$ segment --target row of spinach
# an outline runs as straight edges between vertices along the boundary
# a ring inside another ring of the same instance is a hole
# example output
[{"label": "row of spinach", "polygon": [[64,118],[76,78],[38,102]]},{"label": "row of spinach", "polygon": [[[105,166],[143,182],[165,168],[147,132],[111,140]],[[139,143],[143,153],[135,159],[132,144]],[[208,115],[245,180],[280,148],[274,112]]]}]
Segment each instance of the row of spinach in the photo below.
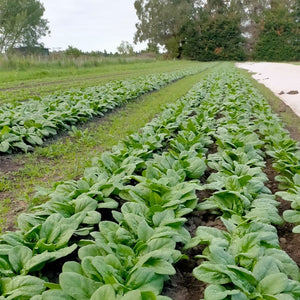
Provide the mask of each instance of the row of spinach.
[{"label": "row of spinach", "polygon": [[264,114],[259,114],[259,119],[263,125],[259,128],[265,143],[266,153],[272,158],[273,162],[272,166],[279,173],[275,178],[279,183],[279,189],[283,191],[276,192],[276,194],[286,200],[291,202],[291,209],[284,211],[283,216],[284,220],[291,223],[295,223],[295,226],[293,230],[294,233],[300,233],[300,152],[299,143],[291,138],[288,130],[285,130],[279,118],[273,115],[270,109],[266,109]]},{"label": "row of spinach", "polygon": [[[81,180],[58,183],[53,190],[39,192],[51,198],[44,204],[34,208],[32,213],[20,215],[18,219],[19,230],[3,234],[0,238],[0,267],[1,279],[0,283],[1,299],[124,299],[169,299],[159,295],[166,279],[176,271],[172,265],[181,258],[181,253],[175,248],[177,242],[186,243],[190,237],[188,232],[182,226],[186,219],[182,217],[193,210],[197,204],[196,190],[199,178],[207,168],[202,156],[206,146],[212,142],[204,133],[196,135],[190,130],[193,123],[189,120],[205,94],[202,90],[196,89],[175,104],[171,105],[157,118],[150,123],[139,133],[133,134],[113,148],[112,153],[104,153],[94,161],[94,166],[85,170],[84,176]],[[63,266],[63,271],[59,276],[59,282],[50,282],[47,271],[49,264],[62,258],[69,260],[71,254],[77,261],[68,261]],[[118,209],[120,201],[129,200]],[[193,140],[194,149],[189,148]],[[203,123],[203,132],[207,126]],[[163,152],[167,147],[171,151]],[[187,178],[193,181],[186,182]]]},{"label": "row of spinach", "polygon": [[0,107],[0,153],[8,153],[14,151],[22,151],[27,152],[37,145],[42,145],[45,138],[55,135],[60,131],[70,129],[72,125],[84,122],[93,117],[102,115],[118,106],[120,106],[141,95],[159,89],[167,84],[184,77],[202,71],[205,66],[201,66],[184,70],[165,73],[142,76],[134,79],[114,81],[108,83],[104,85],[80,89],[73,89],[57,95],[52,95],[46,96],[41,99],[33,99],[17,104],[5,104]]},{"label": "row of spinach", "polygon": [[[208,166],[213,170],[206,183],[200,189],[216,191],[210,197],[199,204],[198,209],[212,211],[221,216],[225,230],[203,226],[198,227],[195,237],[190,240],[184,248],[188,249],[200,245],[207,245],[198,257],[201,263],[193,272],[194,276],[200,280],[209,284],[205,291],[204,299],[211,300],[275,299],[279,300],[300,299],[299,269],[296,263],[280,248],[276,228],[270,224],[279,225],[284,222],[279,215],[277,208],[279,204],[268,188],[264,184],[269,180],[263,171],[266,156],[265,149],[268,145],[264,141],[270,140],[265,129],[264,120],[271,121],[275,117],[264,100],[260,97],[254,97],[257,93],[245,80],[236,75],[227,75],[216,81],[216,91],[215,102],[207,101],[202,102],[201,108],[211,110],[218,117],[216,130],[212,135],[218,147],[217,152],[208,156]],[[222,97],[218,96],[222,90]],[[265,111],[269,113],[267,117]]]}]

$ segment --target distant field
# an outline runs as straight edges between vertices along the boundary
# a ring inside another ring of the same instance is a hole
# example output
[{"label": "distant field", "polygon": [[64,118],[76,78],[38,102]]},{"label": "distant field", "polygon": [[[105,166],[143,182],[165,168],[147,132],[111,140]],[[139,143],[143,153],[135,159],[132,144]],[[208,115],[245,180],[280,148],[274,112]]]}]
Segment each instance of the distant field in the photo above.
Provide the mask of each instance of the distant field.
[{"label": "distant field", "polygon": [[54,66],[48,67],[44,65],[32,67],[10,70],[0,69],[0,102],[3,103],[21,101],[31,98],[38,97],[59,92],[71,88],[81,88],[103,84],[112,80],[125,79],[147,74],[159,72],[165,72],[183,69],[199,63],[187,61],[137,61],[108,63],[96,67]]}]

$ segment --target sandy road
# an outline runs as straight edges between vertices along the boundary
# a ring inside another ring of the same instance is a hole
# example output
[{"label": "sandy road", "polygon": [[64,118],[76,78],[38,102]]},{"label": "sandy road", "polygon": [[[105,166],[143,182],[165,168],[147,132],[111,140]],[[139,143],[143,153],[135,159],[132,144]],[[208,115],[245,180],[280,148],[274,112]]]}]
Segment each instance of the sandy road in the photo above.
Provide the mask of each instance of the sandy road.
[{"label": "sandy road", "polygon": [[264,85],[271,90],[286,104],[292,108],[296,115],[300,116],[300,65],[295,65],[287,63],[272,63],[260,62],[256,63],[252,62],[247,62],[245,63],[237,63],[236,66],[247,70],[253,73],[252,77]]}]

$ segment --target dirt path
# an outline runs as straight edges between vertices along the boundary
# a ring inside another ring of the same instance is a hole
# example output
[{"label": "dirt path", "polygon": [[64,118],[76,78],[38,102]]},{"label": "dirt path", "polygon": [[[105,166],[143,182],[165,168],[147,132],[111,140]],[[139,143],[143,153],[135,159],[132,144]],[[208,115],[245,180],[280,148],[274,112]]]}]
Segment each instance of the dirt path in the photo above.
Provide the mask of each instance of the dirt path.
[{"label": "dirt path", "polygon": [[236,66],[254,73],[252,76],[255,79],[259,82],[263,84],[268,88],[275,94],[286,104],[291,107],[297,116],[300,116],[300,65],[296,65],[285,63],[271,63],[261,62],[257,63],[251,62],[247,62],[245,63],[237,63]]}]

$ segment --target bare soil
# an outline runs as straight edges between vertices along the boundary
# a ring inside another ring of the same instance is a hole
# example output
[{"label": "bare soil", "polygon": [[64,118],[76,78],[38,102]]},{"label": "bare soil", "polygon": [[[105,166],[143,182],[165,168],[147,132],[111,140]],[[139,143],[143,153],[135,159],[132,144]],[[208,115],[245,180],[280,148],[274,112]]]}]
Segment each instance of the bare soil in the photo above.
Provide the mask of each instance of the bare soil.
[{"label": "bare soil", "polygon": [[298,90],[292,90],[286,93],[292,95],[299,94]]},{"label": "bare soil", "polygon": [[12,172],[17,171],[24,166],[24,161],[17,160],[14,155],[4,154],[6,155],[0,155],[0,173],[7,174]]},{"label": "bare soil", "polygon": [[[6,224],[4,229],[3,227],[3,231],[14,231],[17,229],[16,226],[16,219],[19,214],[27,210],[27,204],[25,201],[13,200],[10,204],[10,208],[8,212],[6,214]],[[4,195],[2,196],[5,196],[5,192]]]},{"label": "bare soil", "polygon": [[300,247],[299,249],[300,241],[300,234],[297,234],[292,232],[292,227],[293,229],[294,225],[289,223],[285,223],[284,225],[277,228],[279,238],[280,246],[297,264],[300,269]]},{"label": "bare soil", "polygon": [[265,186],[271,190],[272,194],[274,194],[279,191],[278,186],[278,182],[276,182],[275,177],[280,174],[279,173],[273,169],[272,164],[273,161],[271,157],[267,157],[265,161],[266,163],[265,169],[263,170],[264,172],[267,176],[269,180],[266,184],[265,182]]},{"label": "bare soil", "polygon": [[170,281],[166,282],[164,289],[162,294],[169,297],[174,300],[198,300],[204,297],[204,291],[207,285],[205,283],[198,280],[192,275],[192,270],[198,265],[194,259],[188,260],[182,260],[175,265],[176,275],[172,276]]},{"label": "bare soil", "polygon": [[[174,300],[198,300],[204,298],[204,292],[207,286],[205,282],[200,281],[195,278],[192,273],[194,268],[195,268],[202,262],[195,258],[196,255],[201,254],[205,246],[200,245],[186,251],[182,252],[190,258],[188,259],[182,259],[175,265],[176,273],[175,275],[170,277],[170,280],[165,283],[164,289],[162,294],[171,298]],[[190,232],[192,237],[195,236],[196,229],[200,226],[204,226],[213,227],[222,230],[226,230],[226,229],[221,220],[217,218],[219,216],[212,214],[208,211],[193,211],[192,213],[186,216],[188,220],[184,227]]]},{"label": "bare soil", "polygon": [[[277,227],[278,235],[281,248],[297,263],[300,269],[300,234],[296,234],[292,232],[294,225],[289,223],[285,223],[282,225]],[[275,179],[275,176],[279,175],[272,167],[272,158],[267,157],[266,162],[266,166],[264,172],[269,177],[269,181],[266,185],[272,192],[274,194],[279,191],[278,184]],[[277,196],[277,199],[279,202],[278,210],[281,217],[284,211],[291,209],[290,202],[283,199]]]}]

